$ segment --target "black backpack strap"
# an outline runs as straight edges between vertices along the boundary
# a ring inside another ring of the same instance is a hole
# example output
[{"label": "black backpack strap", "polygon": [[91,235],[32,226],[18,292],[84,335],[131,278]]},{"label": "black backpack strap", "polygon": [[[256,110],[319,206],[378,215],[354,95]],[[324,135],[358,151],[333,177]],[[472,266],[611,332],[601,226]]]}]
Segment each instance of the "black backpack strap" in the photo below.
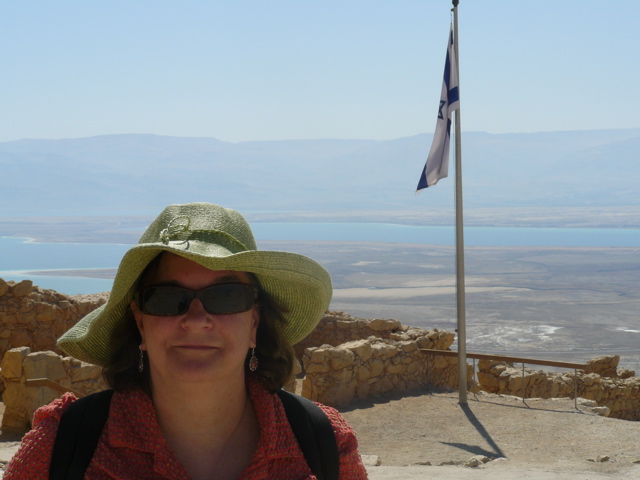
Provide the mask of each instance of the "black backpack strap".
[{"label": "black backpack strap", "polygon": [[331,422],[325,413],[313,402],[305,398],[280,389],[277,393],[283,404],[289,422],[310,468],[318,480],[338,480],[339,472],[339,455],[335,436]]},{"label": "black backpack strap", "polygon": [[52,454],[49,475],[49,480],[82,480],[86,470],[92,458],[108,416],[113,390],[106,390],[83,397],[75,401],[62,413]]}]

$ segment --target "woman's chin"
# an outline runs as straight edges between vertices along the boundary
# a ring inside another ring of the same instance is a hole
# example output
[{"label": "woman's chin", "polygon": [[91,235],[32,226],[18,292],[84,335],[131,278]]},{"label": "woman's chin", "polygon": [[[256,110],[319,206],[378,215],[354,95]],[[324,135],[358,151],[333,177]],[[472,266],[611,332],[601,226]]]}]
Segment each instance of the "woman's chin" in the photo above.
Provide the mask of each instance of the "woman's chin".
[{"label": "woman's chin", "polygon": [[156,376],[152,369],[152,378],[158,376],[166,379],[165,383],[205,383],[209,384],[216,381],[227,380],[231,377],[241,378],[244,371],[244,364],[232,367],[217,359],[191,357],[193,358],[183,358],[173,361],[165,368],[156,370]]}]

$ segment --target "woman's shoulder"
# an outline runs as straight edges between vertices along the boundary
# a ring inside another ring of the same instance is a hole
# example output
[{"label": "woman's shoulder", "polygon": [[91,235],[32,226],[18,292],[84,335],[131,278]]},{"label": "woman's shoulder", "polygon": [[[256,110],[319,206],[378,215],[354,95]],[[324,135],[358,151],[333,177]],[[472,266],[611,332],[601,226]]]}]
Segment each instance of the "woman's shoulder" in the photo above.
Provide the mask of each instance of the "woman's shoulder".
[{"label": "woman's shoulder", "polygon": [[38,408],[34,414],[32,425],[33,429],[45,422],[49,422],[53,421],[55,424],[59,423],[61,416],[68,407],[78,399],[73,393],[67,392],[61,397],[44,406]]},{"label": "woman's shoulder", "polygon": [[37,480],[47,478],[51,456],[61,416],[64,412],[77,398],[71,393],[65,393],[63,396],[36,410],[33,419],[32,428],[24,437],[18,450],[8,465],[3,478],[7,480]]},{"label": "woman's shoulder", "polygon": [[341,414],[334,408],[315,402],[329,419],[334,431],[337,446],[339,454],[340,470],[340,479],[356,480],[367,479],[367,474],[358,451],[358,441],[354,431]]},{"label": "woman's shoulder", "polygon": [[354,431],[341,414],[335,408],[319,403],[315,402],[329,419],[333,427],[338,443],[342,440],[348,439],[354,441],[356,440]]}]

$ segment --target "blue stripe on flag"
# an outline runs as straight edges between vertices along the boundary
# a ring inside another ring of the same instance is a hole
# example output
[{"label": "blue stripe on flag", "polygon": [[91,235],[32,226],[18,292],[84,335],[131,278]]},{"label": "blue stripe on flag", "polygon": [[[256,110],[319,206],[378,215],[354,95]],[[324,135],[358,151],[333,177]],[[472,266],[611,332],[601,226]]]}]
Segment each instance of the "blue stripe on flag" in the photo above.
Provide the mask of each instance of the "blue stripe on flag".
[{"label": "blue stripe on flag", "polygon": [[428,157],[419,180],[416,192],[434,185],[442,178],[446,178],[448,174],[449,153],[451,122],[451,113],[459,108],[459,93],[458,76],[453,37],[453,25],[451,25],[444,70],[443,81],[434,137]]}]

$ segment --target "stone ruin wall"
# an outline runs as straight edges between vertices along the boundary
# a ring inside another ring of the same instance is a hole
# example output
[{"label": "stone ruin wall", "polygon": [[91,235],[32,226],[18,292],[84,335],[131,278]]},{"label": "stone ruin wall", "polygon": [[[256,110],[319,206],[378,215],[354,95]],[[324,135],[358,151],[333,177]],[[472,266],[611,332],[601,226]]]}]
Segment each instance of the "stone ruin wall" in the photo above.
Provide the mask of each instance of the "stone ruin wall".
[{"label": "stone ruin wall", "polygon": [[[344,405],[356,399],[366,398],[391,392],[403,392],[425,387],[429,384],[452,389],[457,387],[457,359],[439,356],[439,361],[433,362],[421,349],[447,350],[454,341],[454,333],[434,329],[430,331],[405,326],[396,320],[375,319],[371,320],[358,319],[341,312],[327,312],[316,329],[304,343],[297,347],[297,355],[302,354],[303,371],[302,396],[333,406]],[[468,381],[473,377],[470,370]]]},{"label": "stone ruin wall", "polygon": [[47,289],[41,289],[33,284],[29,279],[17,283],[12,281],[7,282],[0,278],[0,358],[11,348],[28,347],[33,351],[44,351],[49,350],[59,353],[63,353],[56,347],[56,340],[82,317],[106,302],[109,293],[70,296]]},{"label": "stone ruin wall", "polygon": [[5,411],[2,418],[2,432],[24,432],[29,430],[34,412],[41,406],[49,403],[62,395],[60,389],[47,386],[41,386],[35,387],[27,385],[27,380],[48,379],[58,384],[79,396],[104,390],[107,386],[102,377],[101,367],[83,362],[70,357],[63,357],[52,351],[31,352],[30,347],[19,347],[6,352],[0,364],[3,385],[2,400],[5,406]]},{"label": "stone ruin wall", "polygon": [[[448,350],[454,339],[454,333],[435,330],[428,331],[406,326],[395,320],[365,320],[351,317],[341,312],[327,312],[316,330],[297,350],[298,355],[302,354],[304,376],[302,394],[314,400],[334,406],[344,405],[356,399],[370,397],[390,392],[409,391],[429,386],[453,390],[457,389],[457,357],[425,355],[420,349]],[[525,398],[574,398],[577,389],[577,396],[595,401],[609,417],[636,421],[640,420],[640,378],[632,371],[618,368],[619,355],[596,358],[587,362],[584,370],[570,370],[560,373],[525,368],[523,378],[522,369],[501,361],[481,360],[478,364],[478,373],[475,379],[472,365],[468,365],[467,385],[470,392],[482,391],[523,397],[523,383]]]},{"label": "stone ruin wall", "polygon": [[[313,333],[294,348],[302,366],[302,394],[314,400],[333,406],[345,405],[354,400],[394,392],[410,391],[428,386],[455,390],[457,386],[457,357],[425,355],[420,349],[448,350],[454,340],[454,333],[434,329],[429,331],[403,325],[396,320],[380,319],[367,320],[352,317],[342,312],[328,312]],[[105,388],[99,368],[59,354],[54,340],[82,317],[105,302],[108,294],[72,297],[36,287],[29,281],[7,283],[0,279],[0,356],[4,356],[1,366],[0,387],[6,410],[3,420],[3,430],[27,430],[34,410],[61,395],[58,389],[26,386],[27,379],[47,378],[83,395]],[[618,357],[602,357],[590,362],[585,371],[558,373],[526,369],[523,380],[522,369],[498,361],[479,361],[477,381],[469,364],[467,381],[470,392],[482,390],[492,393],[522,396],[523,381],[525,397],[574,397],[574,378],[578,383],[578,396],[593,400],[607,409],[611,417],[640,421],[640,381],[633,372],[616,369]]]},{"label": "stone ruin wall", "polygon": [[516,368],[511,364],[499,361],[481,360],[478,364],[478,375],[479,385],[482,390],[492,393],[505,394],[528,398],[555,398],[562,397],[575,398],[577,382],[577,396],[595,401],[599,407],[606,407],[606,415],[616,418],[636,421],[640,420],[640,377],[635,377],[635,372],[625,369],[618,369],[619,355],[598,357],[587,362],[585,370],[570,370],[560,373],[524,368],[524,377],[522,367]]}]

